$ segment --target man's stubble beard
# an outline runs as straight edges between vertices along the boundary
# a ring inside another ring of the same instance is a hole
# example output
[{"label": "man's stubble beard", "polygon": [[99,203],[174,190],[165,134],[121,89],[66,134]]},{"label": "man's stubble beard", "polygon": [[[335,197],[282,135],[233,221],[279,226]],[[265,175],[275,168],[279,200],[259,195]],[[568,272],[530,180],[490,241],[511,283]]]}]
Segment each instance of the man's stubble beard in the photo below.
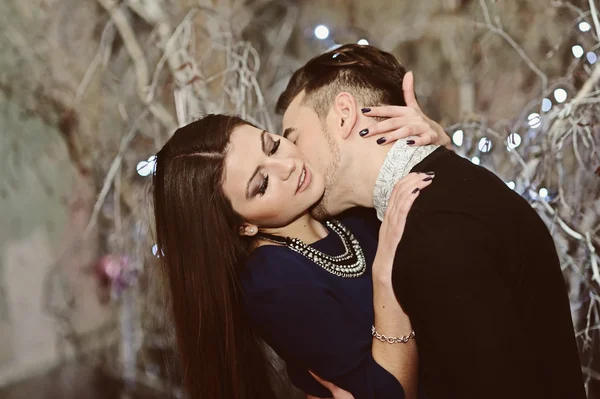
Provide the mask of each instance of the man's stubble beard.
[{"label": "man's stubble beard", "polygon": [[325,186],[324,193],[319,202],[314,207],[311,212],[312,216],[318,220],[327,220],[332,216],[328,210],[331,209],[329,202],[332,189],[337,179],[341,157],[339,147],[329,133],[324,123],[323,124],[323,132],[327,140],[329,149],[331,156],[331,160],[327,166],[324,174],[325,182]]}]

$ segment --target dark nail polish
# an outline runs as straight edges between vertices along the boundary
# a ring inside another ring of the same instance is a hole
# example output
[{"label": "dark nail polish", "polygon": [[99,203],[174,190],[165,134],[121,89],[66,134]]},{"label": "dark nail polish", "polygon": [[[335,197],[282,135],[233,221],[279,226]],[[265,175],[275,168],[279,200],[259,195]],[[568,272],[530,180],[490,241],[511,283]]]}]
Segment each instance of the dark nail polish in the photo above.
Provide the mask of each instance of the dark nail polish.
[{"label": "dark nail polish", "polygon": [[429,176],[435,175],[435,172],[431,171],[427,172],[424,173],[427,175],[431,175]]},{"label": "dark nail polish", "polygon": [[422,180],[425,181],[429,181],[433,180],[433,176],[429,176],[431,177],[428,177]]},{"label": "dark nail polish", "polygon": [[371,108],[362,108],[361,111],[362,113],[366,113],[371,111]]},{"label": "dark nail polish", "polygon": [[377,141],[377,144],[381,144],[380,145],[385,143],[386,141],[386,140],[383,136],[381,139],[380,137]]},{"label": "dark nail polish", "polygon": [[362,138],[363,137],[367,134],[368,134],[369,130],[368,129],[364,129],[360,131],[359,134]]},{"label": "dark nail polish", "polygon": [[421,190],[419,188],[415,188],[412,193],[413,194],[415,194]]},{"label": "dark nail polish", "polygon": [[407,142],[405,142],[409,145],[411,145],[415,144],[415,141],[413,140],[407,140]]}]

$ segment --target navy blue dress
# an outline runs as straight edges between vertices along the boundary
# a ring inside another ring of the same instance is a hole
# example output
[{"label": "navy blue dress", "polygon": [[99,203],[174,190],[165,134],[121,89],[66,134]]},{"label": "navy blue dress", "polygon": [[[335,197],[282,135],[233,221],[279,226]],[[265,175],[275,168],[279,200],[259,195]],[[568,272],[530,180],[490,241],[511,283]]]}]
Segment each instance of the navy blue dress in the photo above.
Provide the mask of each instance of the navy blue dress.
[{"label": "navy blue dress", "polygon": [[[323,378],[352,393],[356,399],[404,399],[403,388],[396,378],[374,361],[371,351],[372,342],[371,329],[374,318],[371,269],[377,246],[377,226],[372,219],[356,213],[337,218],[351,230],[362,246],[367,262],[367,271],[362,277],[351,279],[335,276],[308,259],[286,247],[269,245],[259,247],[253,252],[241,277],[247,311],[265,341],[286,361],[289,376],[294,385],[309,394],[319,397],[331,397],[330,393],[310,376],[308,369]],[[311,245],[316,249],[332,255],[342,254],[344,250],[340,237],[330,229],[328,236]]]}]

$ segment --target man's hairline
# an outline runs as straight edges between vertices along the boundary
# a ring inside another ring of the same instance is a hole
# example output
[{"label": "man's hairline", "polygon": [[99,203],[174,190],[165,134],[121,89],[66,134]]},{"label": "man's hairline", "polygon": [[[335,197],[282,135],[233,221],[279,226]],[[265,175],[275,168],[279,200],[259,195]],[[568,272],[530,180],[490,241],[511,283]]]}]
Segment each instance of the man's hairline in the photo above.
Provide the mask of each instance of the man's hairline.
[{"label": "man's hairline", "polygon": [[[314,113],[315,111],[320,121],[324,122],[327,116],[322,116],[317,112],[315,104],[310,104],[310,97],[314,94],[321,90],[325,89],[329,86],[333,85],[333,83],[328,85],[320,88],[316,90],[312,93],[308,93],[305,87],[291,100],[285,110],[283,111],[282,116],[285,117],[285,114],[296,100],[301,96],[304,95],[304,96],[298,105],[310,108]],[[358,96],[350,90],[342,90],[336,94],[335,93],[334,100],[339,94],[346,93],[350,95],[355,99],[358,100]],[[331,101],[330,106],[327,113],[333,108],[334,101]]]}]

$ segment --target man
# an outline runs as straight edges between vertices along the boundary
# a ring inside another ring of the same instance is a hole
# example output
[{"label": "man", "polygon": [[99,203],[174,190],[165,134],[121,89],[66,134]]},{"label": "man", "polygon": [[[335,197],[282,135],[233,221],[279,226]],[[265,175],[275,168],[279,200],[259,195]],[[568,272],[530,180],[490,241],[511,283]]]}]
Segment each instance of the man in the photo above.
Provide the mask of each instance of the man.
[{"label": "man", "polygon": [[[554,244],[546,227],[530,205],[486,169],[477,166],[442,147],[432,146],[416,147],[414,137],[386,146],[381,136],[367,131],[373,122],[369,108],[375,105],[407,105],[402,90],[405,70],[393,56],[369,46],[347,45],[316,57],[295,73],[278,102],[278,112],[283,113],[284,135],[297,144],[326,177],[326,193],[314,212],[319,217],[331,216],[356,206],[375,208],[381,221],[394,183],[409,172],[435,172],[435,182],[420,194],[409,216],[405,232],[396,254],[392,280],[396,296],[411,320],[417,336],[420,358],[419,378],[429,398],[504,398],[586,398],[566,290]],[[404,115],[390,120],[386,129],[401,129],[394,134],[407,135],[402,125],[409,122],[418,106],[412,97]]]}]

